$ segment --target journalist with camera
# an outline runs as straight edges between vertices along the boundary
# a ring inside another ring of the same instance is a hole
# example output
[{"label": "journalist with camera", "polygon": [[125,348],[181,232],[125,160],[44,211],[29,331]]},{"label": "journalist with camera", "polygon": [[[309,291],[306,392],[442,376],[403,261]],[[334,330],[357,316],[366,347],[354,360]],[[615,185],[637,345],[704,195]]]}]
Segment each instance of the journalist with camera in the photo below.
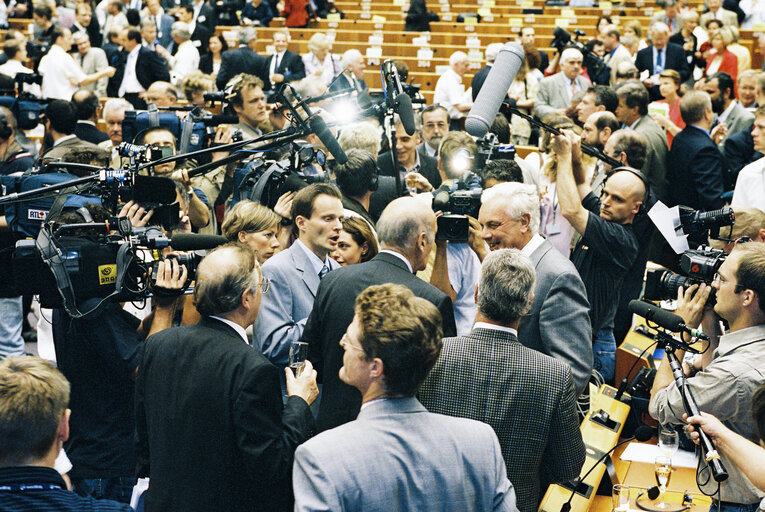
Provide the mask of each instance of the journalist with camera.
[{"label": "journalist with camera", "polygon": [[[717,416],[725,425],[753,442],[758,441],[755,422],[750,413],[751,400],[755,390],[765,382],[765,377],[761,370],[765,365],[765,269],[765,244],[748,242],[738,244],[719,267],[710,286],[704,283],[678,289],[676,314],[683,318],[685,324],[692,327],[702,324],[704,332],[713,339],[702,358],[700,371],[693,367],[684,367],[688,377],[686,386],[697,402],[699,410]],[[650,414],[661,423],[682,424],[683,402],[669,364],[665,358],[658,369],[651,392]],[[729,478],[720,484],[720,492],[713,505],[723,511],[740,510],[756,510],[765,494],[757,490],[738,468],[723,455],[722,461],[729,473]],[[706,493],[716,492],[716,484],[700,485]],[[712,309],[709,304],[709,296],[713,289],[717,300]],[[720,328],[721,319],[727,323],[728,329],[723,332]],[[675,355],[681,360],[684,355],[683,350],[676,350]]]}]

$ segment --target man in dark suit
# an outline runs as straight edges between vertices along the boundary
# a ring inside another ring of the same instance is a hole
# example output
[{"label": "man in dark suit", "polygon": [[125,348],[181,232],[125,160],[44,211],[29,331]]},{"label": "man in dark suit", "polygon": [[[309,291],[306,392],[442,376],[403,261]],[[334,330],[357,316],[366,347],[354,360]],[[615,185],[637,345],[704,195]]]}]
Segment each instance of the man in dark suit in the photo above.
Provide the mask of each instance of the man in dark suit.
[{"label": "man in dark suit", "polygon": [[214,7],[204,0],[193,0],[188,4],[192,9],[193,15],[192,22],[198,25],[203,25],[210,34],[215,33],[215,29],[217,22],[217,17]]},{"label": "man in dark suit", "polygon": [[136,418],[138,474],[152,478],[146,500],[147,510],[184,511],[205,511],[286,510],[291,508],[291,473],[294,450],[312,434],[315,422],[308,406],[317,397],[316,374],[309,361],[297,377],[286,368],[288,399],[283,407],[278,371],[265,357],[247,343],[246,329],[257,317],[263,290],[268,291],[268,282],[263,280],[254,252],[242,244],[228,244],[211,252],[198,266],[195,304],[202,317],[198,324],[166,330],[147,340],[136,380]]},{"label": "man in dark suit", "polygon": [[[118,54],[115,74],[109,82],[108,91],[109,97],[123,97],[137,109],[146,109],[145,101],[138,94],[145,91],[156,81],[170,82],[170,75],[166,63],[158,53],[142,46],[142,36],[138,29],[130,28],[127,32],[123,51]],[[128,78],[133,75],[137,80],[139,87]]]},{"label": "man in dark suit", "polygon": [[426,299],[438,307],[443,319],[443,328],[446,336],[454,336],[456,332],[452,303],[448,296],[431,285],[412,274],[425,268],[435,239],[436,225],[435,215],[430,208],[414,198],[404,197],[395,200],[384,210],[377,224],[381,252],[370,261],[341,268],[329,273],[322,281],[318,289],[314,305],[303,332],[303,340],[309,343],[309,358],[315,365],[323,382],[323,388],[318,417],[318,427],[320,431],[336,427],[356,418],[361,404],[361,396],[358,390],[342,382],[338,375],[342,362],[343,352],[338,342],[354,317],[354,301],[363,290],[372,285],[386,283],[404,284],[418,296]]},{"label": "man in dark suit", "polygon": [[475,101],[480,91],[485,80],[488,75],[499,52],[503,48],[503,43],[492,43],[487,46],[485,52],[486,66],[476,72],[471,81],[471,92],[473,101]]},{"label": "man in dark suit", "polygon": [[522,512],[536,512],[546,485],[572,480],[578,475],[585,459],[585,447],[582,440],[576,408],[576,391],[569,366],[565,363],[524,346],[517,336],[520,319],[527,312],[534,297],[535,272],[531,260],[516,249],[504,249],[490,253],[484,261],[476,294],[478,311],[475,325],[470,335],[445,339],[439,359],[421,387],[418,396],[424,406],[431,412],[478,420],[491,425],[499,439],[509,478],[516,492],[518,509]]},{"label": "man in dark suit", "polygon": [[72,102],[76,110],[77,124],[74,133],[79,139],[95,144],[98,144],[109,139],[107,134],[98,130],[97,126],[99,101],[98,97],[91,91],[87,89],[79,89],[72,97]]},{"label": "man in dark suit", "polygon": [[175,19],[171,16],[167,15],[162,8],[159,0],[148,0],[146,5],[147,5],[148,14],[145,16],[145,20],[149,19],[153,21],[156,28],[156,41],[161,45],[166,48],[172,43],[171,29]]},{"label": "man in dark suit", "polygon": [[670,32],[668,26],[662,22],[657,22],[651,28],[652,45],[638,51],[635,61],[635,65],[640,72],[648,71],[649,76],[644,82],[645,86],[649,89],[652,102],[661,99],[658,83],[658,74],[665,69],[671,69],[679,71],[682,83],[690,78],[690,71],[683,47],[669,42]]},{"label": "man in dark suit", "polygon": [[305,78],[305,68],[301,56],[286,49],[287,48],[289,34],[286,29],[274,32],[273,36],[274,54],[268,57],[267,66],[270,80],[265,83],[267,89],[274,88],[283,82],[290,82],[300,80]]},{"label": "man in dark suit", "polygon": [[669,206],[684,205],[694,209],[706,211],[722,208],[725,202],[721,197],[724,191],[724,177],[727,171],[724,157],[708,134],[715,117],[708,93],[701,91],[691,91],[681,98],[680,108],[681,114],[686,126],[674,139],[667,160],[669,182],[673,184],[670,190]]},{"label": "man in dark suit", "polygon": [[75,108],[71,102],[62,100],[50,100],[45,109],[44,125],[45,131],[45,139],[52,143],[40,156],[47,160],[59,159],[67,155],[72,149],[79,148],[98,150],[98,146],[80,139],[74,134],[77,124],[77,120]]},{"label": "man in dark suit", "polygon": [[92,16],[92,10],[89,4],[82,3],[77,5],[75,17],[75,21],[71,28],[72,35],[73,34],[79,31],[83,31],[87,33],[90,39],[91,43],[94,47],[100,47],[102,42],[102,37],[100,27],[96,18]]},{"label": "man in dark suit", "polygon": [[[411,172],[415,172],[424,176],[433,188],[438,188],[441,184],[442,180],[438,170],[438,161],[434,158],[423,155],[416,150],[418,140],[416,134],[412,135],[407,134],[399,117],[395,115],[395,137],[397,168],[403,182],[406,175]],[[390,150],[378,156],[377,161],[381,175],[395,177]]]},{"label": "man in dark suit", "polygon": [[335,93],[346,91],[355,91],[359,93],[367,91],[367,85],[363,78],[365,66],[364,57],[358,49],[349,49],[343,55],[341,61],[342,72],[334,78],[330,85],[330,92]]},{"label": "man in dark suit", "polygon": [[[209,52],[209,39],[214,30],[212,32],[206,25],[199,23],[194,23],[194,9],[192,5],[186,5],[180,7],[177,13],[178,20],[188,24],[190,28],[193,27],[190,38],[200,54]],[[178,47],[174,42],[169,49],[174,55]]]},{"label": "man in dark suit", "polygon": [[225,51],[222,55],[220,68],[216,80],[216,85],[219,90],[224,90],[229,80],[240,73],[246,73],[254,75],[261,79],[264,84],[269,82],[267,62],[266,58],[256,53],[255,48],[257,44],[257,33],[255,29],[251,27],[245,27],[239,31],[238,36],[239,47],[237,49]]}]

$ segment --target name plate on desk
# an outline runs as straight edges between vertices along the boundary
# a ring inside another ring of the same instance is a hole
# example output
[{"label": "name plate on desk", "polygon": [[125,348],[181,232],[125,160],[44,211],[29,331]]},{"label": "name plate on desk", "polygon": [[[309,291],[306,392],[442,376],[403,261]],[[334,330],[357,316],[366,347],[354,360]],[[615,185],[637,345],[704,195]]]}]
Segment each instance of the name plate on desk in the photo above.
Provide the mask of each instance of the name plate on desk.
[{"label": "name plate on desk", "polygon": [[466,39],[466,46],[467,48],[471,48],[480,49],[481,47],[481,43],[480,39],[474,36],[468,36]]},{"label": "name plate on desk", "polygon": [[341,15],[338,13],[328,13],[326,19],[329,21],[333,22],[337,22],[341,20]]},{"label": "name plate on desk", "polygon": [[365,56],[369,60],[379,60],[382,56],[382,48],[378,46],[367,47]]}]

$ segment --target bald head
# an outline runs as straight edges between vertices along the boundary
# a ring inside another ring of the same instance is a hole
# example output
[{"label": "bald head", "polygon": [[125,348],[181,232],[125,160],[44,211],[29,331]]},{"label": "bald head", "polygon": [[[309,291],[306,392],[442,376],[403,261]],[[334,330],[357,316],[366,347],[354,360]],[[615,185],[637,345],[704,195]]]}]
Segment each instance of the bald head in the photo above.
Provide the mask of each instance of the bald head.
[{"label": "bald head", "polygon": [[422,201],[412,197],[402,197],[393,201],[384,209],[377,223],[377,231],[382,249],[391,249],[406,255],[415,270],[423,262],[418,259],[421,251],[429,253],[435,238],[436,224],[435,214],[429,206]]},{"label": "bald head", "polygon": [[198,311],[205,316],[220,316],[230,314],[244,307],[244,294],[253,289],[257,289],[261,274],[254,251],[248,246],[238,243],[230,243],[219,247],[208,254],[198,266],[194,294],[194,303]]},{"label": "bald head", "polygon": [[621,224],[630,224],[638,212],[646,194],[645,184],[635,173],[625,170],[621,170],[610,175],[604,186],[601,204],[600,217]]}]

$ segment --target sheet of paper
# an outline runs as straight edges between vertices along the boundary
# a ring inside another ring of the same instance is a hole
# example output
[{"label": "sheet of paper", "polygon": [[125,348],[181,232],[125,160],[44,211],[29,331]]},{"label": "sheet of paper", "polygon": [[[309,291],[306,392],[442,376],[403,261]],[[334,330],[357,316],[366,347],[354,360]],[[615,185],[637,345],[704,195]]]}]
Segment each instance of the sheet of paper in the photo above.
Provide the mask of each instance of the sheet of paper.
[{"label": "sheet of paper", "polygon": [[658,230],[667,241],[676,253],[680,254],[684,251],[689,249],[687,238],[680,228],[680,223],[679,210],[677,206],[669,208],[660,201],[657,202],[648,213],[649,217],[652,221]]},{"label": "sheet of paper", "polygon": [[[657,456],[664,454],[657,445],[645,444],[633,442],[627,446],[620,458],[623,460],[653,464]],[[697,467],[697,459],[695,453],[680,449],[671,457],[673,467],[680,468],[693,468]]]}]

